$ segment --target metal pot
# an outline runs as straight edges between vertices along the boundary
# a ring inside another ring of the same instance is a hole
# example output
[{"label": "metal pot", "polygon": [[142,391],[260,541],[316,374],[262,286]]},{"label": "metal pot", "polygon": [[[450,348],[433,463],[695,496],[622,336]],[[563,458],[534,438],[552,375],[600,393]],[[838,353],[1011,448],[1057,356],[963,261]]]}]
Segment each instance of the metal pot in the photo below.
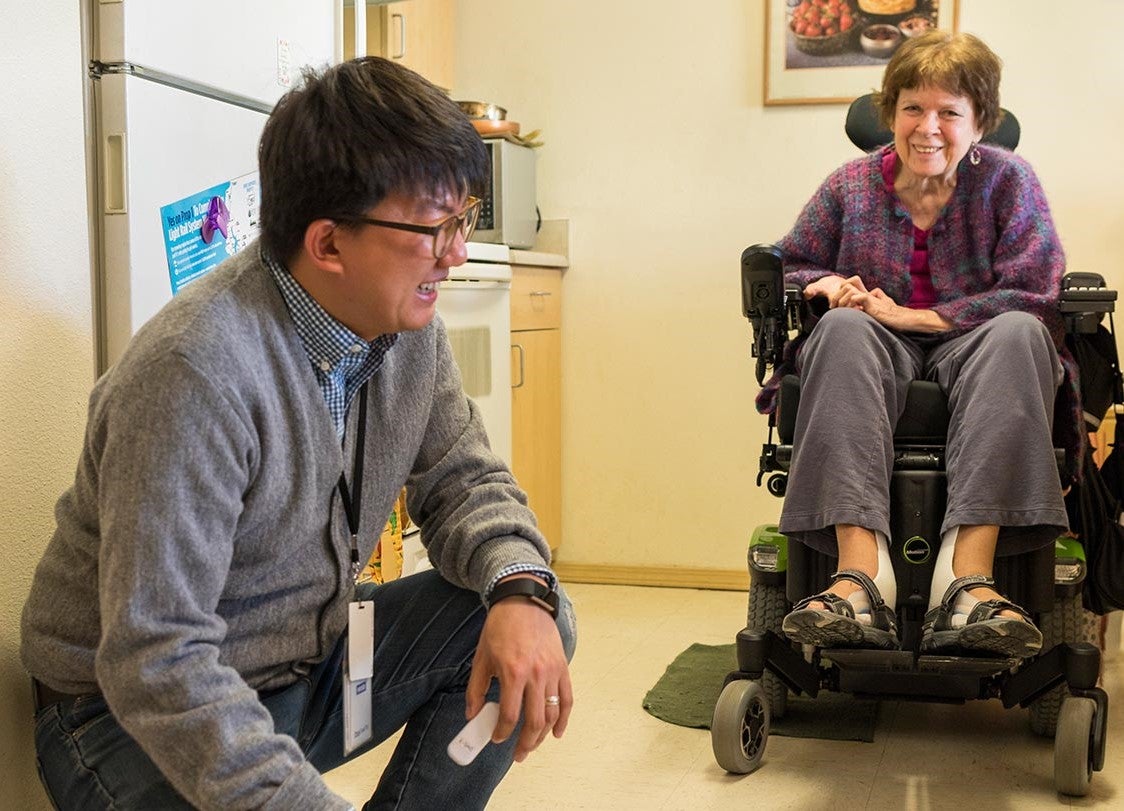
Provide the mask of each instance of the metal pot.
[{"label": "metal pot", "polygon": [[500,121],[505,120],[506,116],[506,109],[494,104],[474,101],[457,101],[456,103],[460,108],[469,118],[474,119]]}]

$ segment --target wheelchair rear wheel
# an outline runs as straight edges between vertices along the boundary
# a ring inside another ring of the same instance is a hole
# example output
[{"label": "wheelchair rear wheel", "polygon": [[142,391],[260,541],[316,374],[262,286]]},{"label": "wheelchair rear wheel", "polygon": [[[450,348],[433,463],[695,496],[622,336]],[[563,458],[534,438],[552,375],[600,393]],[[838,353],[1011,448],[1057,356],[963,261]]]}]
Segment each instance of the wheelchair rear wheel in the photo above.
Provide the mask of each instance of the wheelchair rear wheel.
[{"label": "wheelchair rear wheel", "polygon": [[[784,617],[789,611],[784,585],[773,585],[751,581],[747,615],[747,627],[763,631],[769,630],[783,637],[781,627]],[[784,718],[787,706],[787,688],[773,673],[766,671],[759,682],[769,702],[771,717]]]},{"label": "wheelchair rear wheel", "polygon": [[770,728],[770,714],[767,700],[759,682],[739,679],[730,682],[725,686],[716,704],[711,726],[712,748],[717,763],[726,771],[737,774],[747,774],[757,769],[762,760]]},{"label": "wheelchair rear wheel", "polygon": [[[1099,647],[1098,617],[1084,609],[1081,592],[1073,595],[1055,599],[1054,610],[1039,617],[1039,628],[1043,635],[1042,651],[1046,652],[1058,644],[1086,642]],[[1053,738],[1057,729],[1059,714],[1063,701],[1069,694],[1067,687],[1063,683],[1029,705],[1029,717],[1031,729],[1035,734]]]},{"label": "wheelchair rear wheel", "polygon": [[1074,796],[1083,796],[1087,794],[1093,768],[1093,728],[1097,704],[1093,699],[1069,695],[1063,702],[1058,717],[1055,741],[1055,786],[1059,793]]}]

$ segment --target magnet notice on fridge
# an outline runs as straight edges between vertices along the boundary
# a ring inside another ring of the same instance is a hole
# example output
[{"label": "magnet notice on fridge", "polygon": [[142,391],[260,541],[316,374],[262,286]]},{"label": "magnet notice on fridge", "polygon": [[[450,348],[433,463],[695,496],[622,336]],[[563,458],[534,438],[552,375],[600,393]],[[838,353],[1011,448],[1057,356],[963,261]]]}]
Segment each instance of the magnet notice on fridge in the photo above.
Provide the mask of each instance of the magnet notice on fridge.
[{"label": "magnet notice on fridge", "polygon": [[89,130],[94,244],[99,373],[117,361],[134,333],[180,290],[253,240],[258,227],[257,146],[264,123],[277,100],[297,82],[304,67],[320,68],[338,59],[337,28],[338,0],[194,0],[190,14],[172,12],[166,0],[104,0],[83,3],[91,17],[85,28],[91,35]]},{"label": "magnet notice on fridge", "polygon": [[225,260],[241,250],[259,234],[258,216],[259,204],[258,177],[256,172],[223,183],[160,208],[172,295],[189,283],[199,278]]}]

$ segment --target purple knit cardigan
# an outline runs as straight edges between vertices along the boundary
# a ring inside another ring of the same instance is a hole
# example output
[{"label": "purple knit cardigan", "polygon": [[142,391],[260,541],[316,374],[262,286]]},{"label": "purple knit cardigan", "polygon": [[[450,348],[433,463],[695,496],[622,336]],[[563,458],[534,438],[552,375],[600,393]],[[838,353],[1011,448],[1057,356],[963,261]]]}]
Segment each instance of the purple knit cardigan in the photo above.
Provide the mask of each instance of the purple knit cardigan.
[{"label": "purple knit cardigan", "polygon": [[[1032,313],[1050,329],[1066,373],[1057,407],[1073,414],[1073,420],[1056,420],[1055,440],[1066,446],[1069,465],[1077,461],[1084,441],[1076,365],[1064,344],[1064,325],[1057,307],[1065,259],[1041,185],[1027,161],[1002,148],[980,144],[980,164],[962,161],[957,171],[957,184],[952,197],[928,233],[928,256],[932,282],[938,296],[935,311],[956,326],[942,336],[949,338],[965,333],[1001,313],[1014,309]],[[826,275],[860,276],[869,290],[880,286],[894,301],[905,304],[911,297],[910,260],[913,248],[913,224],[905,208],[886,188],[880,165],[891,145],[847,163],[831,174],[805,206],[792,230],[778,244],[784,255],[785,281],[805,285]],[[799,339],[786,346],[786,359],[756,398],[760,413],[772,413],[781,376],[792,372]]]}]

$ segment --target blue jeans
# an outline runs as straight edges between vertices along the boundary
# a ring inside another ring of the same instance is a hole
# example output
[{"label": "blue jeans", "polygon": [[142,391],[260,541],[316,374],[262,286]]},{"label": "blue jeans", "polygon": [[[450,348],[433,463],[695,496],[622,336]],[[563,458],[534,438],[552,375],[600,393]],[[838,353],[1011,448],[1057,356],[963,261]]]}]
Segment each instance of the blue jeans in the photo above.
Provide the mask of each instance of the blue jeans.
[{"label": "blue jeans", "polygon": [[[473,657],[486,613],[477,594],[451,585],[432,570],[379,586],[364,583],[357,588],[357,598],[374,600],[375,634],[374,673],[372,688],[372,741],[347,756],[343,754],[341,668],[345,647],[342,638],[328,657],[297,683],[261,696],[262,703],[272,714],[277,732],[293,736],[312,765],[323,773],[370,750],[405,725],[404,732],[364,811],[388,808],[482,808],[512,763],[518,729],[504,744],[487,746],[468,768],[454,765],[445,749],[464,724],[465,693]],[[101,696],[85,696],[45,707],[36,713],[35,737],[41,778],[55,806],[61,809],[184,809],[192,807],[167,781],[135,741],[118,725]],[[575,643],[575,622],[570,602],[560,593],[559,629],[567,657],[572,657]],[[499,685],[493,681],[488,698],[496,699]]]}]

